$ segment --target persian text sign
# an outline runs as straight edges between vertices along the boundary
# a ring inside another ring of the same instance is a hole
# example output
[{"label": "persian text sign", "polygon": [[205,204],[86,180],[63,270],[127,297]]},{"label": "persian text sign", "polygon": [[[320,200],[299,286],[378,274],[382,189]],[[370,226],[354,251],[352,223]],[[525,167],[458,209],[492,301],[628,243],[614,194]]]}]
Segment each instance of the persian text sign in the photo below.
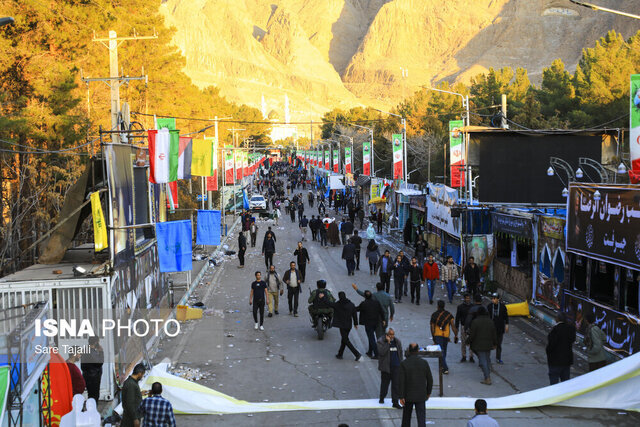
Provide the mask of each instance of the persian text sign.
[{"label": "persian text sign", "polygon": [[593,184],[571,183],[569,189],[569,197],[567,215],[567,251],[637,270],[640,269],[640,190],[637,186],[611,184],[604,186],[598,186]]}]

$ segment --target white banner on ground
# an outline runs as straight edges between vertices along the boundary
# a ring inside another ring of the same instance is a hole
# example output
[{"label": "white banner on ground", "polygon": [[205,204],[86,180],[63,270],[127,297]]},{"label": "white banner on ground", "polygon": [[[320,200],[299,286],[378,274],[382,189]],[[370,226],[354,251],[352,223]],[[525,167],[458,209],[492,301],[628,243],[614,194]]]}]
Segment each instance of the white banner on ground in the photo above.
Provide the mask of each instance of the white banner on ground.
[{"label": "white banner on ground", "polygon": [[[499,410],[538,407],[550,405],[562,406],[640,411],[640,393],[636,393],[640,387],[640,353],[627,358],[590,373],[585,374],[562,383],[518,394],[495,398],[486,398],[490,410]],[[144,381],[142,389],[149,389],[152,383],[157,381],[163,384],[163,396],[171,402],[176,413],[191,414],[230,414],[287,411],[335,410],[352,409],[389,409],[390,401],[385,405],[380,405],[376,399],[309,401],[270,403],[256,403],[239,400],[214,390],[171,374],[167,372],[168,364],[164,363],[154,367]],[[466,397],[433,397],[427,401],[427,409],[440,409],[473,410],[476,398]]]}]

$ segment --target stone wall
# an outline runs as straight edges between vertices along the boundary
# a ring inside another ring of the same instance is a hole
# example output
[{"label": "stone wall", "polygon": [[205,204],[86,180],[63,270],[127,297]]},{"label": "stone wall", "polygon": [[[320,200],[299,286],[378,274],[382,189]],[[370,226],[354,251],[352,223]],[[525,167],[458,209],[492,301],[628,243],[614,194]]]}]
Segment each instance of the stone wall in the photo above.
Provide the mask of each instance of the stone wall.
[{"label": "stone wall", "polygon": [[495,281],[498,282],[500,287],[510,293],[526,300],[530,299],[532,294],[533,280],[530,272],[526,273],[519,269],[511,267],[500,260],[495,259],[493,263],[494,268],[493,271]]}]

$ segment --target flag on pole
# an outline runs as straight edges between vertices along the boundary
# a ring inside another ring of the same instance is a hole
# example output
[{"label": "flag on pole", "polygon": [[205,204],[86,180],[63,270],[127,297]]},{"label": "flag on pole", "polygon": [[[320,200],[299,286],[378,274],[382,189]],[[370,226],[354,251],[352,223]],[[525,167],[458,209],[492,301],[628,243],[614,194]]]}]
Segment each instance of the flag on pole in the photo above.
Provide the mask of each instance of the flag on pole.
[{"label": "flag on pole", "polygon": [[225,183],[228,185],[232,185],[235,183],[234,178],[234,165],[233,152],[231,147],[226,147],[228,151],[224,151],[225,161]]},{"label": "flag on pole", "polygon": [[352,173],[352,167],[351,162],[352,164],[351,155],[351,148],[349,147],[345,147],[345,173]]},{"label": "flag on pole", "polygon": [[214,138],[212,138],[213,142],[213,176],[207,177],[206,181],[206,185],[207,191],[218,191],[218,141]]},{"label": "flag on pole", "polygon": [[248,161],[248,157],[249,153],[247,151],[243,151],[242,154],[243,176],[245,176],[245,177],[250,175],[249,172],[248,165],[249,167]]},{"label": "flag on pole", "polygon": [[188,271],[192,270],[192,248],[191,239],[192,229],[190,220],[180,220],[182,221],[161,222],[156,224],[156,231],[160,272],[169,272]]},{"label": "flag on pole", "polygon": [[178,170],[177,175],[178,179],[191,179],[192,148],[192,138],[186,137],[179,137],[179,153]]},{"label": "flag on pole", "polygon": [[629,130],[630,144],[630,151],[631,169],[629,172],[630,182],[634,184],[640,182],[640,74],[634,74],[630,76],[630,126]]},{"label": "flag on pole", "polygon": [[393,179],[403,179],[403,141],[402,134],[393,134],[392,137],[393,159]]},{"label": "flag on pole", "polygon": [[158,130],[149,130],[148,135],[150,170],[149,179],[151,183],[165,183],[174,181],[178,179],[177,175],[179,159],[179,134],[177,130],[171,130],[165,128]]},{"label": "flag on pole", "polygon": [[339,150],[334,150],[333,153],[333,171],[336,173],[340,172],[339,171]]},{"label": "flag on pole", "polygon": [[463,120],[454,120],[449,122],[450,150],[450,165],[451,187],[456,188],[464,186],[464,174],[461,172],[464,165],[463,152],[463,137],[461,129],[464,125]]},{"label": "flag on pole", "polygon": [[[167,190],[167,208],[171,209],[172,210],[179,207],[178,200],[178,190],[177,181],[173,181],[173,182],[168,183]],[[173,207],[172,204],[172,200],[173,202]]]},{"label": "flag on pole", "polygon": [[324,158],[325,164],[325,169],[328,170],[330,169],[330,161],[331,153],[329,149],[329,151],[325,150],[325,154]]},{"label": "flag on pole", "polygon": [[197,221],[196,244],[199,245],[220,245],[221,241],[221,212],[218,210],[197,210]]},{"label": "flag on pole", "polygon": [[211,140],[203,139],[193,139],[193,157],[191,174],[197,176],[213,176],[213,144]]},{"label": "flag on pole", "polygon": [[156,118],[156,126],[158,130],[164,128],[166,128],[170,130],[176,130],[176,119],[174,118]]},{"label": "flag on pole", "polygon": [[371,167],[370,159],[371,161],[371,144],[368,140],[367,142],[363,142],[363,175],[370,176],[371,174],[370,165]]},{"label": "flag on pole", "polygon": [[242,173],[243,173],[242,166],[242,152],[239,150],[234,150],[234,160],[236,172],[236,181],[241,181],[243,176]]},{"label": "flag on pole", "polygon": [[100,200],[100,195],[97,191],[90,194],[94,233],[94,242],[95,252],[99,252],[108,247],[108,237],[106,225]]}]

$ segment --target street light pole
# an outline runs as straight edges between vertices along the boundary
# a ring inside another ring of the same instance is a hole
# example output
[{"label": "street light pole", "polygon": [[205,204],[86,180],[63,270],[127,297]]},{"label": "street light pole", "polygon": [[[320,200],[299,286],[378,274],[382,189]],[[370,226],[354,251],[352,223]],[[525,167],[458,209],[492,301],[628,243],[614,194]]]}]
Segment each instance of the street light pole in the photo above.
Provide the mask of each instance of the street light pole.
[{"label": "street light pole", "polygon": [[636,19],[640,19],[640,15],[636,15],[625,12],[607,8],[590,3],[576,0],[570,0],[571,2],[580,6],[586,7],[596,11],[602,11],[611,13],[627,17]]}]

